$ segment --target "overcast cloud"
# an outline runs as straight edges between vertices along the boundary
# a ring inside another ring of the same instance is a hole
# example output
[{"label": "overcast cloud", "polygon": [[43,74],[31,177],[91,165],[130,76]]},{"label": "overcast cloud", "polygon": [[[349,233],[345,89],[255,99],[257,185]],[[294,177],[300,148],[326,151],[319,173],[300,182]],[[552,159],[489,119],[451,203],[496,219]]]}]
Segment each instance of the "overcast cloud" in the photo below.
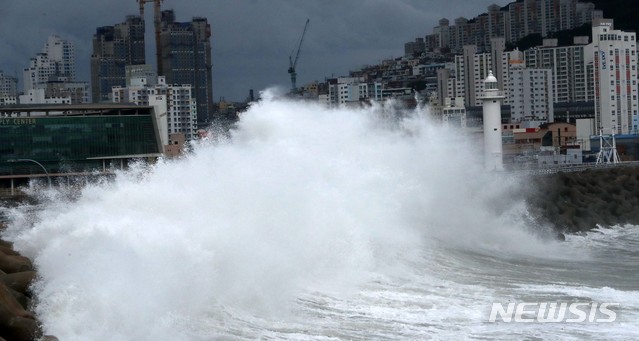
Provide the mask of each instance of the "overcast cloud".
[{"label": "overcast cloud", "polygon": [[[402,56],[404,43],[431,33],[438,20],[445,17],[451,21],[460,16],[470,19],[485,11],[490,4],[507,5],[509,1],[495,0],[241,0],[164,0],[162,9],[175,9],[177,21],[190,21],[193,16],[206,17],[211,25],[212,36],[214,97],[217,102],[222,96],[229,100],[245,100],[251,87],[257,91],[273,85],[290,87],[290,78],[288,72],[288,57],[296,47],[307,17],[310,21],[297,67],[299,85],[333,76],[341,76],[364,65],[376,64],[384,59]],[[10,75],[17,74],[22,89],[22,69],[27,67],[30,59],[40,52],[49,35],[56,34],[75,43],[78,80],[89,81],[89,60],[91,52],[91,40],[96,28],[123,22],[126,15],[139,13],[136,0],[62,0],[58,1],[32,0],[0,0],[0,70]],[[152,35],[152,5],[147,3],[147,62],[155,63]]]}]

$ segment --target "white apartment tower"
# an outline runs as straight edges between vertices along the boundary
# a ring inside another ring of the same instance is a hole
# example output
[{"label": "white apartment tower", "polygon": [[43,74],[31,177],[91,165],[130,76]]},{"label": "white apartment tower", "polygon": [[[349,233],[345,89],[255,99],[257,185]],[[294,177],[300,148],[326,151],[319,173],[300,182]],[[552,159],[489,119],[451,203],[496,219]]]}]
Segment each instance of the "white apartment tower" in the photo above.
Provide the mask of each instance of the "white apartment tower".
[{"label": "white apartment tower", "polygon": [[505,77],[503,65],[501,62],[502,61],[502,57],[506,49],[505,47],[506,45],[505,38],[502,37],[490,38],[490,42],[491,50],[490,48],[491,58],[491,63],[492,61],[491,69],[494,75],[497,79],[499,88],[504,89],[503,84],[506,77]]},{"label": "white apartment tower", "polygon": [[577,26],[576,24],[576,12],[577,0],[560,0],[559,3],[560,21],[560,25],[559,30],[567,30]]},{"label": "white apartment tower", "polygon": [[600,19],[593,23],[592,31],[593,41],[595,100],[595,121],[597,132],[601,131],[605,134],[634,134],[639,132],[639,123],[637,89],[637,57],[636,32],[626,32],[614,29],[613,20],[609,19]]},{"label": "white apartment tower", "polygon": [[48,81],[73,81],[75,78],[75,51],[73,43],[62,39],[56,35],[51,35],[48,39],[41,52],[31,59],[29,67],[24,70],[24,81],[23,88],[25,92],[34,89],[43,87]]},{"label": "white apartment tower", "polygon": [[55,69],[52,65],[46,53],[39,53],[33,58],[31,58],[29,67],[23,70],[23,89],[26,94],[29,91],[37,88],[48,81],[53,74]]},{"label": "white apartment tower", "polygon": [[365,82],[363,78],[359,77],[339,77],[334,84],[329,84],[327,101],[329,106],[340,106],[349,103],[354,103],[366,99],[371,99],[378,100],[377,93],[379,89],[373,83],[369,88],[369,84]]},{"label": "white apartment tower", "polygon": [[19,96],[21,104],[65,103],[70,104],[87,103],[90,101],[89,96],[89,87],[87,82],[76,82],[75,51],[73,42],[61,39],[58,35],[52,35],[48,39],[40,53],[30,60],[29,67],[23,70],[23,86],[24,94]]},{"label": "white apartment tower", "polygon": [[43,53],[48,55],[49,60],[54,68],[54,74],[60,77],[64,77],[69,81],[75,80],[76,72],[75,50],[73,42],[61,39],[58,35],[51,35],[48,40],[43,49]]},{"label": "white apartment tower", "polygon": [[455,87],[456,79],[454,73],[454,63],[447,63],[445,68],[441,68],[436,70],[437,78],[437,100],[440,105],[444,104],[445,98],[454,98],[458,96],[455,91],[456,85]]},{"label": "white apartment tower", "polygon": [[479,95],[483,92],[484,81],[492,67],[492,59],[490,53],[477,53],[479,49],[474,45],[468,45],[463,48],[464,52],[462,56],[455,56],[455,67],[456,87],[455,91],[456,95],[464,97],[466,106],[481,106],[482,102]]},{"label": "white apartment tower", "polygon": [[555,103],[586,102],[593,101],[594,92],[591,66],[593,60],[592,51],[592,46],[588,44],[588,37],[575,37],[573,45],[558,47],[556,39],[545,39],[543,46],[530,49],[525,51],[525,59],[527,67],[536,68],[548,68],[552,70],[555,79],[553,89],[554,96],[553,100]]},{"label": "white apartment tower", "polygon": [[511,70],[518,68],[525,68],[526,64],[524,58],[524,53],[516,48],[512,51],[504,52],[501,56],[502,71],[504,79],[503,78],[502,85],[503,83],[502,90],[505,97],[504,104],[511,104],[510,96],[511,80]]},{"label": "white apartment tower", "polygon": [[436,38],[436,48],[445,48],[450,47],[450,31],[449,20],[445,18],[439,19],[439,25],[433,29],[433,33]]},{"label": "white apartment tower", "polygon": [[514,67],[510,69],[509,88],[509,102],[511,106],[511,123],[520,123],[527,128],[535,128],[544,123],[554,122],[553,113],[554,108],[553,101],[553,84],[552,70],[546,69],[527,68],[520,64],[520,67]]},{"label": "white apartment tower", "polygon": [[[164,76],[157,77],[157,81],[147,76],[140,77],[132,77],[127,87],[122,87],[116,86],[112,88],[112,94],[113,102],[128,103],[133,103],[137,105],[153,105],[158,103],[150,103],[155,99],[161,97],[165,98],[167,117],[167,134],[182,133],[187,140],[191,140],[197,136],[197,105],[191,85],[168,85]],[[168,139],[168,135],[162,137]]]}]

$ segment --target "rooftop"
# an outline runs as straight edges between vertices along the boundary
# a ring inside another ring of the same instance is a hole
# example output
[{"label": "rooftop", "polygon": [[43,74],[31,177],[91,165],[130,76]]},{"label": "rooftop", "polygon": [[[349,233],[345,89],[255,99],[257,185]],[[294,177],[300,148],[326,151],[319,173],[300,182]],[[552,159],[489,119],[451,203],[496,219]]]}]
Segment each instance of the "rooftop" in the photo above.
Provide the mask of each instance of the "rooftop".
[{"label": "rooftop", "polygon": [[66,116],[81,115],[148,115],[152,107],[148,106],[140,106],[128,103],[102,103],[96,104],[91,103],[87,104],[46,104],[24,105],[20,105],[0,107],[0,115],[15,113],[20,113],[43,112],[47,115],[62,115]]}]

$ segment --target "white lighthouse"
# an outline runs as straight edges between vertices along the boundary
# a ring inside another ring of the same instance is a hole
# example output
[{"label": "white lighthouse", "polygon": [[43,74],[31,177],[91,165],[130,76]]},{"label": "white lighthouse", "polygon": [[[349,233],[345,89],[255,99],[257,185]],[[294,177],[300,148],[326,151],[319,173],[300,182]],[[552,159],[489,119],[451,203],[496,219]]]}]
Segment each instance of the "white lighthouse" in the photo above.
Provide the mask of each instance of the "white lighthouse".
[{"label": "white lighthouse", "polygon": [[502,140],[501,117],[501,101],[504,97],[502,93],[498,88],[497,80],[493,75],[491,70],[484,82],[484,92],[482,97],[483,103],[483,119],[484,141],[484,162],[486,170],[495,171],[503,171],[503,151]]}]

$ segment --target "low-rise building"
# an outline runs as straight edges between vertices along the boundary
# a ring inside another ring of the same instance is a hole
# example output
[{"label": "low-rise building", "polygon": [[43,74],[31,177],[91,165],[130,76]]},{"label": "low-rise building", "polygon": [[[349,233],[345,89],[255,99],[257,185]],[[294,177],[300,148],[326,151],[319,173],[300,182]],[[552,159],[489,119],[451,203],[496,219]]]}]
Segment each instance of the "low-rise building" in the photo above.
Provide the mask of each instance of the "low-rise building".
[{"label": "low-rise building", "polygon": [[[48,176],[53,177],[74,174],[88,174],[94,171],[125,167],[130,161],[138,159],[154,159],[162,155],[163,147],[159,131],[160,123],[153,107],[132,105],[112,104],[84,105],[44,105],[0,107],[0,187],[13,188],[15,181],[26,181],[29,177]],[[33,113],[45,113],[38,116]]]}]

